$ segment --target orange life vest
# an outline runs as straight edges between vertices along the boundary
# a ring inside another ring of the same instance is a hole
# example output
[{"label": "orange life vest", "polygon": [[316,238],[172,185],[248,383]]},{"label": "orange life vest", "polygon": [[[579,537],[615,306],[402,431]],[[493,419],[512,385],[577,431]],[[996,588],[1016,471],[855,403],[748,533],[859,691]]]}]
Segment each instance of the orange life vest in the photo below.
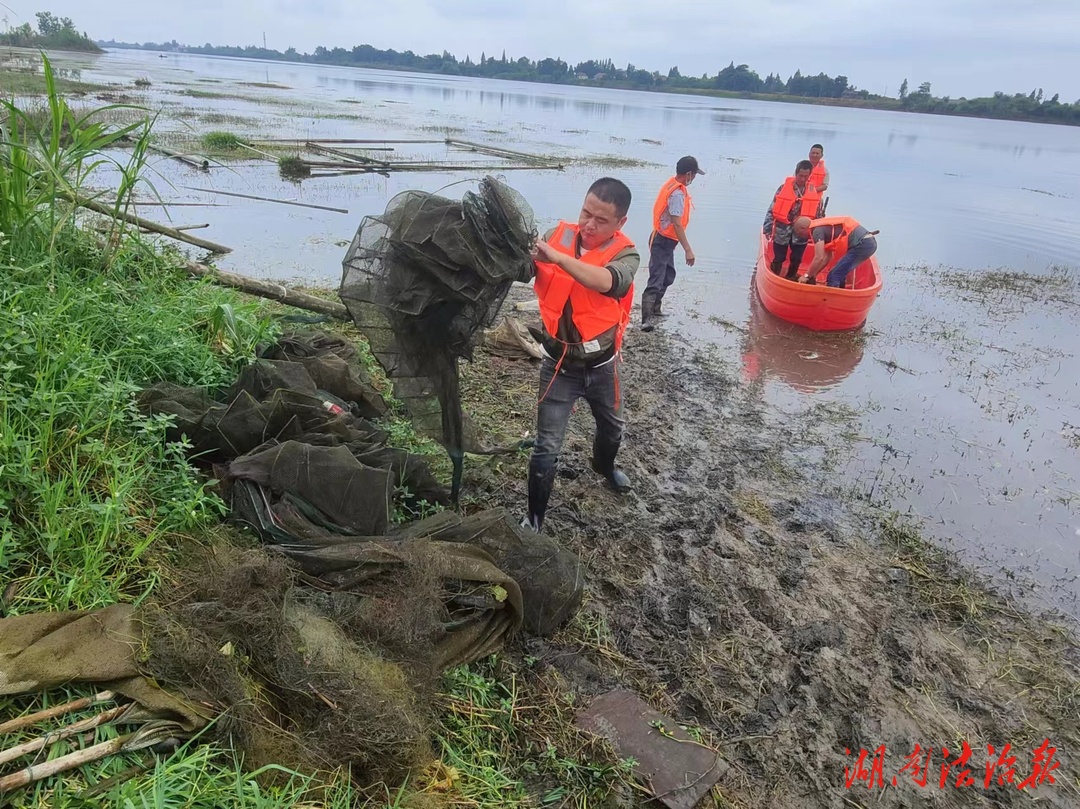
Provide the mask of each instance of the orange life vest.
[{"label": "orange life vest", "polygon": [[795,177],[788,177],[777,196],[773,208],[774,221],[779,224],[791,224],[796,217],[807,216],[813,218],[817,216],[821,200],[821,191],[813,190],[809,180],[801,199],[797,194],[795,188]]},{"label": "orange life vest", "polygon": [[818,189],[820,185],[825,182],[826,173],[827,171],[824,159],[822,159],[813,168],[808,182]]},{"label": "orange life vest", "polygon": [[850,217],[838,216],[812,220],[810,225],[812,241],[812,230],[816,227],[842,225],[841,234],[830,242],[823,243],[826,252],[836,257],[842,256],[847,252],[849,238],[853,230],[861,225],[858,221]]},{"label": "orange life vest", "polygon": [[685,203],[680,222],[685,231],[690,219],[691,199],[687,186],[673,176],[662,187],[654,204],[653,213],[653,231],[671,239],[677,239],[673,222],[665,228],[661,228],[661,216],[667,209],[670,196],[676,190],[681,190],[685,196]]},{"label": "orange life vest", "polygon": [[[587,288],[555,264],[546,262],[536,262],[535,290],[540,306],[541,317],[548,334],[557,339],[559,323],[567,302],[571,302],[573,323],[584,343],[592,340],[616,326],[615,351],[620,350],[626,327],[630,320],[633,295],[633,284],[622,299],[616,299]],[[547,243],[556,250],[592,266],[605,267],[623,250],[634,245],[620,230],[600,247],[575,255],[579,229],[577,225],[560,222]]]}]

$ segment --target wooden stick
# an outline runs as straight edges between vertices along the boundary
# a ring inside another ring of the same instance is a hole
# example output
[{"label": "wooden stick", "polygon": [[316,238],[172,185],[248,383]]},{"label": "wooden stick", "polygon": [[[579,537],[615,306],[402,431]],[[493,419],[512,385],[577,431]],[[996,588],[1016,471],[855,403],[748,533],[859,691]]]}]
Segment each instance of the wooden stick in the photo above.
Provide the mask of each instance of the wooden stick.
[{"label": "wooden stick", "polygon": [[145,229],[207,250],[212,253],[223,254],[231,252],[231,248],[181,232],[123,211],[116,211],[98,202],[76,195],[65,195],[66,198],[80,206],[112,218],[119,218],[129,223]]},{"label": "wooden stick", "polygon": [[278,199],[249,195],[235,192],[189,187],[184,187],[188,190],[236,197],[274,203],[334,212],[345,214],[350,212],[346,209],[338,208]]},{"label": "wooden stick", "polygon": [[162,147],[148,144],[147,148],[151,150],[165,155],[196,168],[204,171],[208,171],[210,167],[209,159],[204,158],[200,161],[187,155]]},{"label": "wooden stick", "polygon": [[186,231],[196,229],[204,229],[210,227],[209,223],[202,223],[204,224],[182,225],[175,226],[175,229],[181,231]]},{"label": "wooden stick", "polygon": [[93,762],[122,751],[124,747],[136,734],[132,733],[72,753],[37,765],[31,765],[22,770],[0,778],[0,794],[18,789],[58,774]]},{"label": "wooden stick", "polygon": [[447,138],[444,142],[449,145],[461,145],[484,151],[497,152],[504,154],[539,162],[547,162],[543,157],[533,154],[515,151],[499,147],[462,140]]},{"label": "wooden stick", "polygon": [[255,148],[243,142],[237,141],[237,145],[263,156],[268,159],[276,163],[278,162],[280,158]]},{"label": "wooden stick", "polygon": [[309,141],[305,143],[305,147],[318,153],[343,158],[347,160],[352,161],[370,164],[378,164],[387,167],[391,164],[385,161],[381,161],[365,156],[351,154],[342,150],[335,149],[319,145],[313,142]]},{"label": "wooden stick", "polygon": [[25,728],[44,720],[83,710],[94,705],[111,701],[115,698],[116,694],[111,691],[102,691],[90,697],[82,698],[60,705],[8,721],[0,725],[0,734],[11,733]]},{"label": "wooden stick", "polygon": [[36,739],[0,752],[0,765],[6,764],[23,756],[53,745],[60,741],[89,729],[95,728],[112,721],[129,709],[130,704],[125,704],[105,711],[95,716],[74,723],[58,730],[52,731]]},{"label": "wooden stick", "polygon": [[310,142],[324,144],[438,144],[445,143],[445,139],[321,139],[299,138],[264,138],[250,141],[254,143],[297,143]]},{"label": "wooden stick", "polygon": [[216,283],[238,289],[246,293],[278,301],[291,306],[328,315],[344,321],[351,321],[348,309],[338,301],[327,300],[295,290],[291,290],[283,285],[236,274],[193,262],[185,262],[184,269],[191,275],[208,278]]}]

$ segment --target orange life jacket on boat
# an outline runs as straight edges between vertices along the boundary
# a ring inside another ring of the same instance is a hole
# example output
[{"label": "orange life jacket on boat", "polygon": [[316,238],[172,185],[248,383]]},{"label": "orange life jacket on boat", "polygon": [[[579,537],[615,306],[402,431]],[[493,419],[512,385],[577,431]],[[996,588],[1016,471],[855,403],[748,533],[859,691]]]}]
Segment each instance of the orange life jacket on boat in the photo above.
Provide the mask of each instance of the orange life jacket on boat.
[{"label": "orange life jacket on boat", "polygon": [[820,184],[824,183],[827,171],[824,159],[822,159],[813,168],[810,176],[809,181],[815,188],[819,188]]},{"label": "orange life jacket on boat", "polygon": [[[626,327],[630,321],[633,296],[633,284],[620,300],[585,287],[554,263],[536,262],[535,289],[540,306],[541,319],[548,334],[557,339],[559,323],[568,300],[572,308],[572,321],[584,343],[591,340],[616,326],[615,350],[620,351]],[[634,244],[619,230],[603,245],[575,256],[579,230],[577,225],[560,222],[547,243],[556,250],[592,266],[605,267],[621,252]]]},{"label": "orange life jacket on boat", "polygon": [[830,241],[824,243],[825,251],[837,259],[847,252],[849,238],[854,229],[861,225],[858,221],[850,217],[837,216],[812,220],[810,226],[812,239],[812,230],[818,227],[841,225],[842,229],[841,234]]},{"label": "orange life jacket on boat", "polygon": [[811,190],[813,186],[809,180],[801,198],[797,195],[795,185],[795,177],[788,177],[776,197],[772,211],[774,220],[778,224],[791,224],[796,217],[807,216],[813,218],[818,215],[821,199],[821,191]]},{"label": "orange life jacket on boat", "polygon": [[691,199],[687,186],[676,178],[672,176],[662,187],[654,204],[653,213],[653,231],[668,238],[678,240],[673,222],[665,228],[661,228],[661,216],[667,209],[670,196],[675,190],[681,190],[685,196],[685,203],[680,222],[684,230],[688,225],[690,219]]}]

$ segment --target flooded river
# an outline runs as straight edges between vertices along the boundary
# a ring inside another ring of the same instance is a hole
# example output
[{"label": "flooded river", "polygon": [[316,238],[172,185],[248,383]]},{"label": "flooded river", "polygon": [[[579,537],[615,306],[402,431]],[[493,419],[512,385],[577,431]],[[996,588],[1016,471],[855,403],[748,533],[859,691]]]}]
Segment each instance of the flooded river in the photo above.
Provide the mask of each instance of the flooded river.
[{"label": "flooded river", "polygon": [[[386,138],[454,137],[558,157],[572,164],[564,171],[507,171],[506,180],[529,200],[542,227],[575,216],[588,182],[604,173],[625,179],[635,196],[626,231],[644,245],[654,195],[680,155],[694,153],[708,173],[692,186],[695,208],[688,233],[699,260],[693,269],[684,266],[664,308],[675,313],[663,328],[680,331],[691,344],[713,345],[784,418],[831,419],[844,449],[825,458],[822,486],[838,485],[922,518],[928,534],[954,545],[972,564],[995,574],[1005,568],[1040,585],[1035,597],[1079,616],[1080,520],[1080,422],[1078,361],[1080,129],[1057,126],[595,89],[124,51],[97,57],[57,56],[59,66],[80,70],[83,81],[123,83],[134,99],[163,109],[161,131],[224,129],[260,137]],[[381,212],[394,193],[411,188],[435,190],[481,176],[480,171],[355,176],[286,183],[271,163],[254,161],[202,174],[165,159],[155,163],[157,189],[166,199],[223,203],[221,207],[174,209],[173,218],[213,224],[198,234],[235,248],[221,266],[251,275],[326,283],[339,281],[341,257],[363,214]],[[774,190],[814,142],[824,143],[831,179],[829,213],[851,215],[880,232],[878,254],[886,284],[864,330],[856,335],[819,335],[788,326],[762,312],[750,293],[760,226]],[[211,187],[349,209],[348,215],[213,197],[183,188]],[[461,161],[462,155],[440,145],[399,146],[395,156]],[[149,78],[151,89],[136,93],[131,84]],[[457,184],[446,191],[456,197],[469,186]]]}]

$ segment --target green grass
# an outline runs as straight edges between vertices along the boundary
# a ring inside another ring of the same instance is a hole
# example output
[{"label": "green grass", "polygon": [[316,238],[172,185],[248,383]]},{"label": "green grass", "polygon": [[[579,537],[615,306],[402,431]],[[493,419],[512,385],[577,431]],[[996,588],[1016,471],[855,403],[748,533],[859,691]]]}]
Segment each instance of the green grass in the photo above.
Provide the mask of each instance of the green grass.
[{"label": "green grass", "polygon": [[214,152],[232,151],[238,149],[241,139],[234,133],[226,131],[212,131],[206,133],[201,136],[200,140],[203,146],[208,150]]},{"label": "green grass", "polygon": [[[211,388],[226,384],[275,332],[272,316],[280,307],[185,277],[172,254],[144,245],[136,232],[117,232],[102,242],[63,198],[87,193],[82,182],[125,135],[135,141],[112,192],[120,208],[140,184],[151,121],[124,126],[72,111],[61,96],[46,60],[47,116],[31,117],[9,103],[0,139],[0,331],[0,556],[0,607],[5,615],[100,606],[145,598],[157,583],[156,561],[172,548],[212,532],[225,507],[189,462],[186,445],[166,442],[167,419],[145,417],[134,404],[137,392],[156,381]],[[73,808],[86,806],[233,808],[396,806],[412,809],[448,806],[596,806],[628,788],[630,767],[573,730],[574,702],[567,689],[550,676],[494,660],[450,672],[443,682],[434,746],[438,759],[404,785],[354,785],[342,772],[305,776],[278,768],[249,773],[231,751],[194,741],[167,756],[119,755],[11,795],[12,806]],[[383,421],[393,444],[438,460],[448,472],[443,450],[414,431],[391,398],[393,413]],[[71,687],[31,697],[0,698],[0,721],[89,694],[92,689]],[[4,738],[5,747],[88,715],[84,712]],[[377,375],[375,361],[351,326],[336,326],[357,343],[363,363]],[[115,738],[121,730],[105,725],[79,746]],[[147,770],[112,784],[108,780],[141,763]],[[48,757],[69,751],[62,743]],[[402,520],[424,515],[400,512]]]}]

